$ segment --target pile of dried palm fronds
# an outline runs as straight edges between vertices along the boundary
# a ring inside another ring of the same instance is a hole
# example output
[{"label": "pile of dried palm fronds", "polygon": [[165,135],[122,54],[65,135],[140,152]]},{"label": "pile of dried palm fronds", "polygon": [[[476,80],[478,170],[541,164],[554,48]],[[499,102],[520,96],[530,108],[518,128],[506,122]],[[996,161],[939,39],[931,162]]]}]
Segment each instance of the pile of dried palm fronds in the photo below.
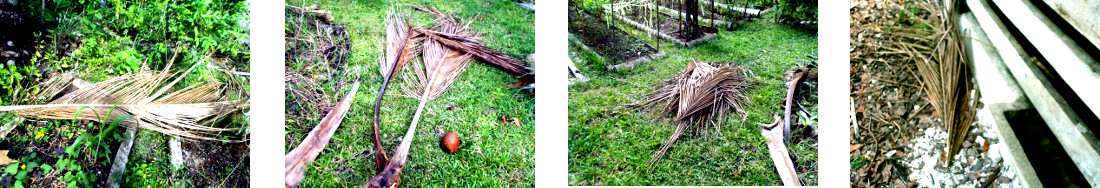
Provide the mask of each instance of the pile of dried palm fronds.
[{"label": "pile of dried palm fronds", "polygon": [[[50,100],[49,104],[10,106],[0,107],[0,111],[10,111],[19,116],[47,119],[69,120],[73,119],[106,122],[122,120],[123,125],[151,130],[188,139],[215,140],[226,140],[224,132],[231,132],[240,129],[208,126],[224,117],[247,108],[247,97],[239,83],[224,84],[212,81],[198,83],[173,91],[177,83],[201,63],[196,63],[186,71],[177,73],[168,70],[173,62],[168,62],[163,71],[151,71],[144,67],[141,72],[114,77],[98,83],[90,84],[70,74],[58,75],[42,83],[39,92],[30,94],[30,99],[41,100]],[[233,100],[227,97],[233,93],[241,94]],[[231,139],[227,141],[245,141]]]},{"label": "pile of dried palm fronds", "polygon": [[748,87],[748,80],[743,74],[740,67],[733,65],[711,65],[700,61],[692,60],[678,75],[667,81],[666,85],[651,93],[646,98],[629,105],[636,107],[645,107],[660,106],[656,109],[659,113],[668,114],[675,114],[674,119],[677,124],[677,129],[649,162],[651,164],[659,160],[683,132],[691,128],[698,128],[705,131],[709,126],[720,130],[720,123],[728,112],[735,111],[743,117],[747,116],[741,104],[746,98],[742,92]]},{"label": "pile of dried palm fronds", "polygon": [[976,107],[976,94],[972,94],[974,87],[971,81],[971,74],[963,45],[964,39],[959,30],[957,22],[959,15],[956,5],[947,5],[917,1],[914,6],[932,13],[927,15],[916,15],[912,18],[919,27],[897,28],[892,34],[892,46],[885,47],[888,53],[899,53],[917,65],[917,72],[922,87],[927,94],[930,101],[941,119],[948,134],[947,143],[946,165],[950,165],[966,137],[970,127],[974,122]]}]

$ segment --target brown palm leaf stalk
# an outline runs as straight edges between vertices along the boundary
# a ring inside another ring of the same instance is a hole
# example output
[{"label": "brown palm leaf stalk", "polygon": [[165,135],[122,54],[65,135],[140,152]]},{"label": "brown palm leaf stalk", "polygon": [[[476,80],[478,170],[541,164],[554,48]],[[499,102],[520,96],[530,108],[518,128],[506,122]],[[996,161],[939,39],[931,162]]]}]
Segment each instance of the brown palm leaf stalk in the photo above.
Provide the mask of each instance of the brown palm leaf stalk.
[{"label": "brown palm leaf stalk", "polygon": [[122,121],[123,125],[151,130],[187,139],[237,141],[244,140],[225,140],[217,137],[223,132],[236,130],[240,128],[223,128],[207,126],[217,120],[248,107],[246,99],[238,100],[230,100],[226,97],[228,90],[232,88],[213,81],[197,83],[175,91],[169,92],[179,81],[201,63],[196,63],[186,71],[177,73],[167,70],[172,66],[172,62],[168,62],[163,71],[146,71],[114,77],[98,83],[87,85],[84,81],[69,74],[62,74],[44,82],[40,91],[30,95],[35,99],[55,99],[46,104],[7,106],[0,107],[0,111],[10,111],[16,115],[36,118],[62,120],[78,119],[105,122],[114,121],[127,116],[132,117]]},{"label": "brown palm leaf stalk", "polygon": [[[916,6],[924,11],[931,13],[922,17],[913,18],[919,26],[898,29],[891,37],[892,46],[884,47],[884,53],[901,54],[917,65],[917,73],[923,89],[927,94],[930,101],[944,124],[944,128],[948,134],[947,140],[948,146],[946,153],[946,165],[950,165],[967,135],[970,127],[974,122],[978,93],[971,94],[975,87],[971,82],[971,73],[968,67],[967,56],[962,45],[964,38],[959,31],[957,23],[958,13],[954,5],[943,5],[920,1],[916,1]],[[918,27],[926,26],[932,29]]]},{"label": "brown palm leaf stalk", "polygon": [[415,58],[418,52],[417,45],[423,40],[423,36],[415,29],[408,24],[408,20],[396,12],[392,12],[386,19],[386,30],[387,34],[386,39],[386,54],[383,59],[379,61],[380,69],[380,73],[383,77],[383,82],[377,95],[374,108],[373,133],[372,141],[375,159],[376,169],[380,171],[384,169],[384,164],[388,163],[388,158],[382,145],[379,131],[381,103],[387,87],[390,81],[398,72],[402,67]]},{"label": "brown palm leaf stalk", "polygon": [[759,125],[762,136],[766,139],[766,143],[769,149],[769,154],[780,177],[785,186],[800,186],[804,184],[798,176],[796,168],[797,164],[793,162],[792,156],[784,143],[789,136],[784,135],[786,130],[780,129],[777,126],[784,126],[789,123],[782,122],[787,117],[783,118],[775,117],[773,123],[769,124],[763,124]]},{"label": "brown palm leaf stalk", "polygon": [[285,163],[284,170],[285,179],[284,179],[286,187],[298,187],[304,177],[304,172],[312,161],[316,159],[319,154],[327,145],[346,114],[351,107],[351,103],[355,94],[358,90],[359,82],[355,81],[350,88],[347,95],[326,115],[318,125],[314,127],[301,143],[285,155],[284,159]]},{"label": "brown palm leaf stalk", "polygon": [[[506,54],[495,51],[481,44],[479,35],[475,34],[448,33],[439,31],[427,30],[421,30],[425,35],[433,37],[444,46],[452,48],[462,52],[471,54],[481,59],[486,63],[492,66],[499,68],[512,75],[521,77],[521,82],[534,83],[534,76],[532,70],[524,61],[513,58]],[[436,16],[437,20],[450,20],[455,23],[454,18],[442,13],[435,9],[430,7],[426,7],[414,6],[415,8],[432,14]]]},{"label": "brown palm leaf stalk", "polygon": [[660,105],[659,113],[674,114],[677,125],[677,129],[649,162],[651,164],[660,159],[683,132],[691,128],[705,129],[712,126],[716,129],[720,128],[719,123],[728,112],[735,111],[743,117],[747,114],[740,105],[746,98],[742,93],[748,86],[748,79],[742,75],[741,67],[733,65],[723,65],[715,66],[699,61],[693,60],[675,77],[667,81],[665,85],[650,94],[645,98],[630,105],[637,107],[648,107]]},{"label": "brown palm leaf stalk", "polygon": [[[411,124],[401,142],[386,166],[381,172],[370,179],[365,187],[393,187],[399,182],[399,177],[406,162],[407,158],[416,129],[426,103],[436,98],[446,91],[457,77],[471,61],[472,56],[468,53],[444,46],[435,36],[428,35],[423,43],[422,64],[412,64],[416,76],[409,88],[405,88],[406,94],[410,96],[419,96],[419,103]],[[442,33],[461,35],[471,35],[462,27],[450,17],[436,19],[436,24],[432,29]]]}]

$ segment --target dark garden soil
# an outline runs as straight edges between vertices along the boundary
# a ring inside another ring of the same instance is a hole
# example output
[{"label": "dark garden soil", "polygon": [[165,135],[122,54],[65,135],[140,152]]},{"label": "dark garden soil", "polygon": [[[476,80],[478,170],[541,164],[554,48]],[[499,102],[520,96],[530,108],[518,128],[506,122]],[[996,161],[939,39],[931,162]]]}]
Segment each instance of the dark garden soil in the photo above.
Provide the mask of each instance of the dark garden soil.
[{"label": "dark garden soil", "polygon": [[25,13],[13,8],[0,8],[0,62],[8,66],[12,64],[23,65],[28,64],[31,56],[34,52],[34,32],[38,30],[36,24],[31,21],[27,18]]},{"label": "dark garden soil", "polygon": [[610,26],[599,18],[574,7],[570,6],[569,15],[569,31],[579,37],[582,43],[602,56],[608,63],[615,64],[631,61],[638,58],[645,57],[660,52],[642,41],[625,32]]},{"label": "dark garden soil", "polygon": [[40,33],[44,32],[41,22],[36,21],[17,7],[13,7],[6,3],[0,3],[0,62],[4,67],[9,66],[29,65],[31,57],[36,51],[35,47],[36,41],[35,33]]},{"label": "dark garden soil", "polygon": [[248,142],[236,143],[225,143],[210,141],[183,141],[182,148],[190,152],[190,156],[185,157],[185,164],[187,164],[188,171],[187,176],[183,179],[198,180],[187,186],[194,187],[248,187],[250,179],[250,150]]}]

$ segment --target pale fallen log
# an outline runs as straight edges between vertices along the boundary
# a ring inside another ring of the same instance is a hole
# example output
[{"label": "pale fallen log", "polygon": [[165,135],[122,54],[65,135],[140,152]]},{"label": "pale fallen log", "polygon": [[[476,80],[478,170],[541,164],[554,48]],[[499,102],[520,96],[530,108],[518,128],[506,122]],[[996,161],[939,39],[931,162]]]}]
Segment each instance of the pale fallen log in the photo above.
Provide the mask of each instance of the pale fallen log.
[{"label": "pale fallen log", "polygon": [[126,138],[122,142],[119,147],[110,170],[108,178],[108,187],[112,188],[116,188],[120,187],[120,183],[122,180],[122,176],[126,168],[128,162],[129,156],[134,140],[136,133],[137,128],[130,127],[126,131]]},{"label": "pale fallen log", "polygon": [[767,13],[773,10],[773,8],[770,8],[763,10],[756,9],[752,8],[732,6],[721,3],[713,2],[710,0],[701,0],[700,3],[702,5],[708,5],[713,4],[717,8],[733,11],[744,14],[754,17]]}]

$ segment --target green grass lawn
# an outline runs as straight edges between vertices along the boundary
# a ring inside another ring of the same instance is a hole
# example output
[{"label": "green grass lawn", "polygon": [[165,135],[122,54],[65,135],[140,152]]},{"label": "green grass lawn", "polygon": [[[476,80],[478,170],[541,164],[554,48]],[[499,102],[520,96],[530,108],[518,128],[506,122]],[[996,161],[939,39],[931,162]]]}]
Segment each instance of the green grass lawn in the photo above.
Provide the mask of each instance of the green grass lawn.
[{"label": "green grass lawn", "polygon": [[[534,95],[506,87],[519,79],[475,59],[457,79],[448,91],[425,107],[402,179],[402,186],[455,187],[534,187]],[[454,15],[463,23],[469,22],[471,30],[483,33],[482,44],[518,59],[534,52],[534,14],[510,1],[504,0],[481,1],[473,0],[443,1],[383,1],[353,2],[308,0],[304,1],[291,0],[287,5],[306,6],[321,4],[320,8],[331,11],[337,24],[347,24],[346,28],[352,42],[346,75],[338,75],[349,81],[358,78],[361,84],[350,111],[328,145],[310,166],[302,183],[301,187],[344,187],[361,186],[376,173],[371,151],[371,135],[374,101],[382,81],[378,71],[377,59],[384,51],[384,19],[392,7],[410,14],[414,27],[430,26],[433,18],[429,14],[413,10],[409,5],[426,5]],[[392,154],[407,129],[419,99],[402,96],[401,88],[410,83],[400,78],[401,74],[411,76],[411,70],[405,69],[391,83],[383,101],[380,132],[387,154]],[[288,119],[285,152],[293,149],[318,122],[324,113],[314,112],[306,119]],[[440,132],[456,132],[464,142],[461,150],[453,155],[444,154],[438,147]],[[346,89],[332,88],[333,83],[323,83],[331,100],[346,94]],[[302,63],[287,62],[287,71],[306,72]],[[523,126],[503,125],[502,117],[519,119]],[[301,110],[288,107],[287,110]]]},{"label": "green grass lawn", "polygon": [[[797,64],[806,64],[810,60],[804,56],[817,56],[817,33],[773,23],[768,18],[745,24],[734,31],[721,31],[717,37],[692,47],[682,47],[669,42],[661,42],[661,49],[669,56],[643,63],[632,69],[615,72],[603,70],[605,66],[593,59],[591,53],[572,46],[569,55],[591,81],[569,86],[569,185],[782,185],[757,125],[773,122],[773,115],[782,113],[778,105],[787,94],[782,75]],[[747,122],[741,122],[741,116],[731,115],[721,120],[721,130],[687,131],[673,146],[662,159],[650,166],[646,163],[675,130],[675,123],[652,113],[626,109],[615,111],[619,107],[644,98],[648,93],[662,86],[665,80],[677,74],[692,59],[713,62],[735,62],[750,71],[749,76],[754,81],[746,93],[749,101],[744,105],[748,114]],[[817,138],[808,139],[792,139],[787,148],[797,157],[800,178],[810,185],[817,185]],[[792,136],[801,135],[804,130],[794,126]],[[817,107],[808,107],[812,114],[817,114]],[[631,30],[636,37],[643,35]],[[811,97],[809,101],[816,101],[816,97]]]}]

